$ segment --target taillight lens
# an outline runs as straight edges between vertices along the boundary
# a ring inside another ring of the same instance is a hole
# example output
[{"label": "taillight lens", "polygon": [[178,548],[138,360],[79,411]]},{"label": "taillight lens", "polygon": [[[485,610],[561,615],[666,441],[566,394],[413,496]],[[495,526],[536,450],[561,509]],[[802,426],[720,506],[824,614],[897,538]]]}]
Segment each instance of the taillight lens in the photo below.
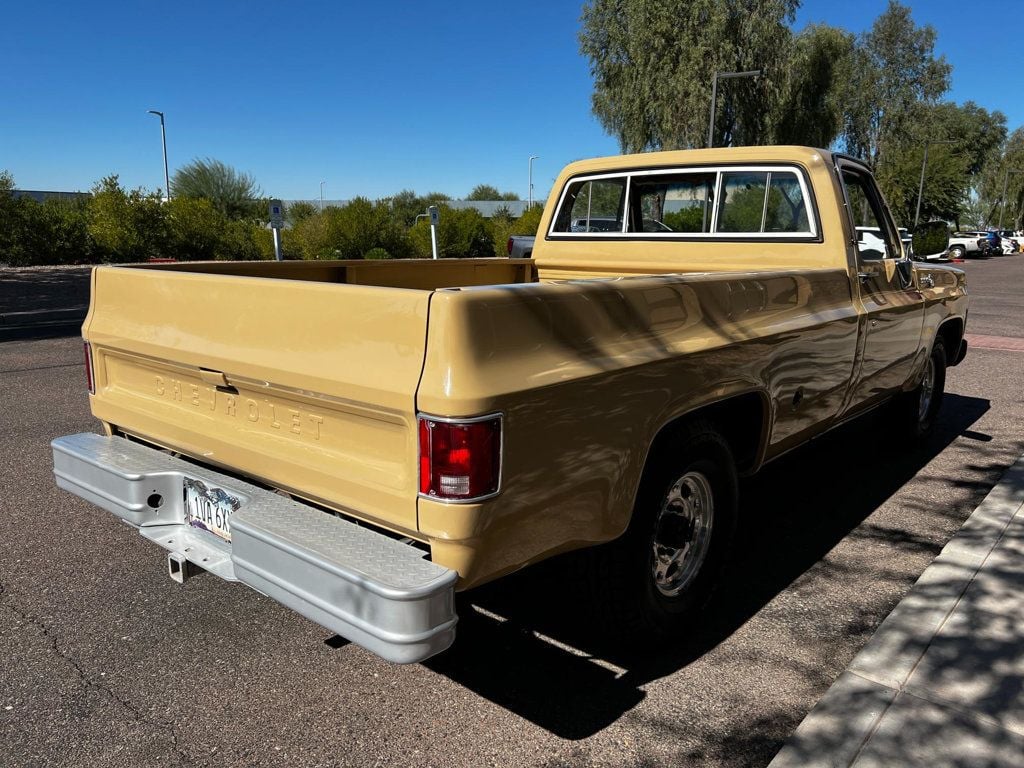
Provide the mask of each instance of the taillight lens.
[{"label": "taillight lens", "polygon": [[92,358],[91,345],[87,340],[84,344],[84,362],[89,394],[95,394],[95,383]]},{"label": "taillight lens", "polygon": [[511,256],[513,249],[513,238],[509,237],[507,241],[507,253],[510,257]]},{"label": "taillight lens", "polygon": [[462,422],[441,421],[425,417],[419,417],[420,492],[425,495],[448,500],[474,500],[496,493],[499,488],[501,452],[501,415]]}]

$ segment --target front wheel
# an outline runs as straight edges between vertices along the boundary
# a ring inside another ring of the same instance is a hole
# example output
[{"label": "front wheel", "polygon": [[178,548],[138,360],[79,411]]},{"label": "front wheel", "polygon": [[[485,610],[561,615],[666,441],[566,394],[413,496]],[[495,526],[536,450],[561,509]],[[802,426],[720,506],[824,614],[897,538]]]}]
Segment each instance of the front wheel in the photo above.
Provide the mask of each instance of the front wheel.
[{"label": "front wheel", "polygon": [[949,254],[951,259],[962,259],[965,254],[965,249],[959,245],[954,245],[949,250]]},{"label": "front wheel", "polygon": [[728,443],[714,426],[706,422],[693,422],[663,444],[649,460],[637,496],[632,520],[623,537],[592,552],[591,584],[598,589],[598,603],[606,615],[610,632],[618,640],[641,645],[682,634],[692,623],[693,617],[709,599],[723,566],[736,526],[738,494],[736,468]]},{"label": "front wheel", "polygon": [[926,362],[920,383],[914,390],[899,395],[894,402],[898,418],[903,422],[903,432],[912,440],[919,440],[924,438],[931,432],[943,398],[947,364],[946,349],[941,341],[936,341]]}]

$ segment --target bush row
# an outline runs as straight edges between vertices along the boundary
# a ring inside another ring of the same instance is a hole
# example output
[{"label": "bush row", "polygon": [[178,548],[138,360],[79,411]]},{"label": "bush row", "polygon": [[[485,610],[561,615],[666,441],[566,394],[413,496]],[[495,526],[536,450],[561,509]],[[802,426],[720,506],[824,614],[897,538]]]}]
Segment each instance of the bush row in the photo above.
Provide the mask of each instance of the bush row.
[{"label": "bush row", "polygon": [[[13,195],[13,178],[0,172],[0,263],[16,266],[55,264],[139,262],[158,257],[180,260],[246,260],[274,258],[273,238],[265,220],[229,218],[205,198],[177,197],[167,202],[142,189],[126,191],[114,175],[103,179],[93,188],[91,196],[70,200],[50,199],[42,203]],[[282,251],[288,259],[338,259],[431,257],[430,223],[416,218],[392,203],[358,198],[343,207],[328,207],[321,212],[306,204],[298,204],[289,215],[289,226],[282,234]],[[517,220],[509,215],[486,219],[473,209],[454,210],[442,205],[438,237],[439,257],[505,256],[508,236],[536,233],[542,208],[538,205]]]}]

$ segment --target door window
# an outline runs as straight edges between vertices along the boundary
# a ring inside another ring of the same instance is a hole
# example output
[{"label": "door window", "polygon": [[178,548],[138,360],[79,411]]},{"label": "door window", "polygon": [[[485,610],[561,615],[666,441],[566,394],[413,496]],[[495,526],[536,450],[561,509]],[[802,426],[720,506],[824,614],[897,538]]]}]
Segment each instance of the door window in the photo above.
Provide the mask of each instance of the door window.
[{"label": "door window", "polygon": [[850,169],[842,169],[842,178],[850,214],[856,235],[859,258],[863,260],[875,260],[889,258],[896,258],[899,254],[887,225],[881,202],[874,187],[867,176]]}]

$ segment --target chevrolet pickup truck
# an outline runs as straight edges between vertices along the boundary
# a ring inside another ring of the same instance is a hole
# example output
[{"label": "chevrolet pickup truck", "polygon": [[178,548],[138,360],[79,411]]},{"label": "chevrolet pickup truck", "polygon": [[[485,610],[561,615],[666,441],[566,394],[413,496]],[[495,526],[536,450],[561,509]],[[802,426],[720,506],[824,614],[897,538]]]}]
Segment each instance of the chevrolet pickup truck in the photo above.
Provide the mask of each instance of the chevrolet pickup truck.
[{"label": "chevrolet pickup truck", "polygon": [[[645,642],[688,632],[711,592],[737,522],[737,479],[844,422],[886,404],[891,423],[913,437],[927,435],[941,403],[946,367],[962,360],[968,299],[963,272],[949,266],[911,263],[868,167],[851,158],[803,147],[751,147],[657,153],[586,160],[566,166],[543,215],[532,259],[207,263],[97,267],[84,327],[89,402],[103,432],[64,436],[51,443],[57,485],[113,513],[166,552],[169,573],[180,582],[204,571],[244,584],[393,662],[415,662],[447,649],[455,637],[456,593],[571,549],[589,548],[595,589],[626,637]],[[124,544],[120,529],[111,529],[108,556]],[[859,226],[881,234],[864,239]]]}]

